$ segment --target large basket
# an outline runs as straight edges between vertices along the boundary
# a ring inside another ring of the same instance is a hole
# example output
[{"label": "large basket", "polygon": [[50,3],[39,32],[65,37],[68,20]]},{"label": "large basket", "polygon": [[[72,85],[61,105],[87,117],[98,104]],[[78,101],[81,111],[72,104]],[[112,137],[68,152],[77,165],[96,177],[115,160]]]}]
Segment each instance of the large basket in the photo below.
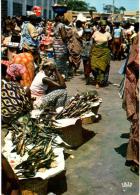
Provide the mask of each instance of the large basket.
[{"label": "large basket", "polygon": [[59,127],[59,131],[60,131],[62,135],[62,139],[67,143],[73,148],[75,148],[83,144],[83,140],[82,127],[82,123],[81,119],[76,119],[78,120],[74,123],[76,124],[65,126],[67,127]]},{"label": "large basket", "polygon": [[48,186],[48,181],[47,179],[43,180],[39,178],[34,178],[32,179],[26,179],[20,180],[20,184],[21,194],[24,195],[45,195],[47,194]]}]

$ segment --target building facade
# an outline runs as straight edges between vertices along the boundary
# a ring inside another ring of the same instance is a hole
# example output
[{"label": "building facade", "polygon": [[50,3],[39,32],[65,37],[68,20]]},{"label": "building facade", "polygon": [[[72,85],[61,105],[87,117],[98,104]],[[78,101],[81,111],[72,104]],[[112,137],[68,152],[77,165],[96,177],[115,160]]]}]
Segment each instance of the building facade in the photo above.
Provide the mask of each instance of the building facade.
[{"label": "building facade", "polygon": [[42,7],[42,14],[41,16],[48,19],[52,19],[54,18],[54,14],[52,8],[52,4],[53,6],[56,2],[57,4],[57,0],[1,0],[1,13],[2,17],[9,16],[14,16],[26,15],[26,11],[31,11],[32,7],[36,5]]}]

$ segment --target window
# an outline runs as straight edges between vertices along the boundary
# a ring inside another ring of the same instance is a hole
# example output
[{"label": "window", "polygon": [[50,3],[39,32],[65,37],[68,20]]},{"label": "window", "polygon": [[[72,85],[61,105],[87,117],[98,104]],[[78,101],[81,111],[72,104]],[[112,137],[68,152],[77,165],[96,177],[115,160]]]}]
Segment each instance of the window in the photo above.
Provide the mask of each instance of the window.
[{"label": "window", "polygon": [[16,16],[14,15],[18,16],[22,15],[22,4],[18,3],[13,3],[13,15]]},{"label": "window", "polygon": [[7,4],[7,0],[3,0],[2,2],[1,0],[1,16],[3,17],[7,16],[7,8],[8,10]]}]

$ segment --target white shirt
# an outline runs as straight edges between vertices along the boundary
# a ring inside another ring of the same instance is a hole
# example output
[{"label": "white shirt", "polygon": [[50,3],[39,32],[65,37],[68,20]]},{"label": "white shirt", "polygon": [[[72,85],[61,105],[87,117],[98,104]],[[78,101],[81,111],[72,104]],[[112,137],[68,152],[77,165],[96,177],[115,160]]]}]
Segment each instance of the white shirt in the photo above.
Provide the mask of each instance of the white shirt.
[{"label": "white shirt", "polygon": [[37,73],[30,87],[32,97],[39,97],[43,95],[45,95],[45,93],[48,88],[49,87],[45,84],[43,84],[42,80],[45,76],[46,78],[46,76],[43,70],[41,70],[41,71]]},{"label": "white shirt", "polygon": [[98,46],[99,45],[100,45],[106,42],[107,42],[112,39],[111,34],[108,32],[102,33],[98,31],[95,31],[92,36],[92,37]]}]

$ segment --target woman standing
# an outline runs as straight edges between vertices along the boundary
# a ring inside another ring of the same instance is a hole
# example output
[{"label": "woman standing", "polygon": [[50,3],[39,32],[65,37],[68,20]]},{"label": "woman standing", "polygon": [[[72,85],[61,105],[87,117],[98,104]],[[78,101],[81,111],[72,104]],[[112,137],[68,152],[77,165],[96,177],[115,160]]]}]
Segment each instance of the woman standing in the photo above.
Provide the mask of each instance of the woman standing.
[{"label": "woman standing", "polygon": [[30,50],[36,48],[38,48],[39,44],[39,40],[38,39],[39,33],[37,31],[36,26],[35,28],[37,21],[37,16],[33,14],[34,15],[30,15],[29,18],[29,22],[25,21],[26,22],[23,22],[21,29],[21,34],[20,49],[21,49],[25,48],[29,50],[30,48]]},{"label": "woman standing", "polygon": [[110,33],[105,31],[106,23],[105,19],[100,22],[100,26],[99,31],[95,31],[93,35],[92,34],[93,42],[93,43],[90,56],[92,73],[93,73],[95,80],[96,84],[96,88],[98,88],[107,84],[108,80],[109,71],[111,55],[110,50],[108,46],[108,43],[112,38]]},{"label": "woman standing", "polygon": [[[127,149],[126,160],[126,165],[131,165],[132,170],[138,172],[139,162],[139,33],[136,34],[138,35],[135,37],[131,48],[129,57],[128,62],[126,68],[125,87],[124,88],[124,99],[123,106],[126,111],[128,121],[129,120],[131,124],[131,126],[130,135]],[[138,28],[139,28],[139,24],[137,22],[135,25],[135,29]],[[137,32],[140,30],[136,30],[136,32]]]},{"label": "woman standing", "polygon": [[74,74],[76,75],[76,71],[78,70],[81,63],[81,59],[82,45],[82,38],[83,32],[82,23],[79,19],[77,22],[76,20],[76,29],[74,26],[72,29],[68,31],[67,35],[68,39],[68,43],[69,59],[70,65],[72,66],[74,70]]},{"label": "woman standing", "polygon": [[112,47],[113,59],[116,60],[114,59],[121,60],[121,47],[123,36],[122,31],[122,27],[121,27],[119,22],[116,22],[114,27],[113,30],[113,34],[112,32],[113,36]]},{"label": "woman standing", "polygon": [[84,70],[84,74],[86,81],[86,85],[88,85],[90,81],[90,77],[91,69],[89,57],[90,52],[92,44],[91,37],[92,33],[90,29],[85,29],[83,35],[82,39],[83,37],[82,44],[83,48],[82,55]]},{"label": "woman standing", "polygon": [[61,74],[65,74],[64,75],[67,80],[68,76],[68,63],[67,65],[68,59],[68,54],[66,42],[66,32],[65,27],[63,23],[63,20],[64,14],[57,14],[56,19],[55,17],[54,34],[54,41],[53,45],[54,51],[54,56],[56,64],[56,65],[58,69]]}]

